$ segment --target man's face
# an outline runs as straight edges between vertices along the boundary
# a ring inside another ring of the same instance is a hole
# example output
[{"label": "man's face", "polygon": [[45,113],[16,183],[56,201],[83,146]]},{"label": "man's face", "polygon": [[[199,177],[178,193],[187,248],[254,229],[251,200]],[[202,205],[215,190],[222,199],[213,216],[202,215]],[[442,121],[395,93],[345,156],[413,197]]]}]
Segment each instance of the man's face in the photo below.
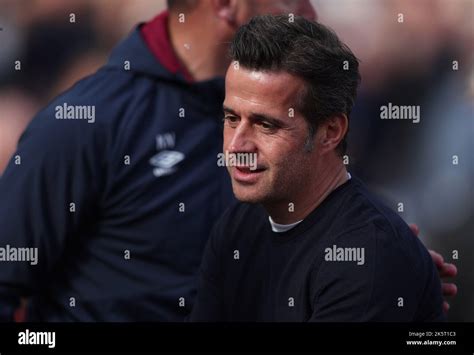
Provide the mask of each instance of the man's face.
[{"label": "man's face", "polygon": [[224,103],[225,120],[224,129],[224,151],[233,154],[255,154],[257,158],[257,169],[253,170],[249,167],[228,167],[235,196],[241,201],[257,203],[292,201],[314,175],[314,169],[311,169],[314,152],[306,152],[305,143],[308,136],[308,125],[296,107],[305,86],[304,81],[285,72],[265,72],[248,70],[243,68],[236,69],[232,63],[226,75],[226,95]]},{"label": "man's face", "polygon": [[316,12],[310,1],[311,0],[247,0],[246,2],[242,2],[243,6],[239,12],[238,21],[241,25],[247,22],[253,17],[257,15],[272,14],[270,15],[292,14],[304,17],[309,20],[316,20],[317,16]]}]

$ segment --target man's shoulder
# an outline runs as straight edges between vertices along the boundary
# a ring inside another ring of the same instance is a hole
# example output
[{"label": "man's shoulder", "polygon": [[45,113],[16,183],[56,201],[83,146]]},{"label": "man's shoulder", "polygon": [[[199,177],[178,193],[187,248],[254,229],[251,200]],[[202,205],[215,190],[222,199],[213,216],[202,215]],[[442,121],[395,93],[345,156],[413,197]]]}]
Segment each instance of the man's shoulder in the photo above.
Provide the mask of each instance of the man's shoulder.
[{"label": "man's shoulder", "polygon": [[[57,140],[59,144],[67,146],[76,140],[95,140],[105,142],[112,142],[115,136],[123,137],[119,133],[127,128],[131,122],[149,121],[151,115],[156,114],[156,109],[147,113],[145,107],[155,107],[152,103],[157,100],[157,96],[161,95],[167,86],[163,84],[162,89],[159,82],[148,77],[107,65],[105,65],[96,72],[78,81],[71,87],[51,100],[46,106],[35,115],[25,131],[22,139],[33,136],[53,145]],[[163,107],[159,111],[166,115],[167,109]]]},{"label": "man's shoulder", "polygon": [[359,180],[354,187],[354,191],[346,201],[342,209],[341,218],[341,227],[335,235],[335,239],[340,243],[361,243],[373,249],[375,257],[383,264],[400,264],[399,269],[423,268],[426,272],[431,265],[431,260],[428,251],[403,219],[392,209],[387,206],[374,194],[367,189]]},{"label": "man's shoulder", "polygon": [[[323,272],[318,272],[318,287],[334,284],[340,284],[338,291],[343,292],[353,283],[360,286],[358,290],[364,290],[364,301],[368,308],[367,319],[395,319],[406,320],[423,319],[427,320],[440,309],[440,290],[436,272],[428,252],[421,242],[412,232],[409,227],[397,213],[386,206],[361,184],[354,187],[342,206],[337,226],[326,241],[324,247]],[[427,306],[421,305],[424,301]]]},{"label": "man's shoulder", "polygon": [[[100,125],[105,123],[116,116],[117,112],[125,107],[127,103],[128,94],[128,90],[126,90],[128,79],[116,70],[109,70],[103,67],[96,72],[78,81],[71,87],[54,98],[34,117],[30,125],[33,130],[44,126],[55,125],[59,122],[66,122],[69,124],[61,126],[66,129],[71,126],[75,126],[74,129],[84,126],[83,123],[88,123],[90,128],[97,129]],[[95,126],[90,124],[95,122]]]},{"label": "man's shoulder", "polygon": [[345,201],[344,205],[341,209],[340,218],[348,230],[372,226],[374,230],[378,230],[384,232],[381,234],[394,238],[403,238],[409,237],[410,240],[414,236],[407,224],[393,209],[389,207],[377,196],[368,189],[360,180],[356,180],[350,195]]}]

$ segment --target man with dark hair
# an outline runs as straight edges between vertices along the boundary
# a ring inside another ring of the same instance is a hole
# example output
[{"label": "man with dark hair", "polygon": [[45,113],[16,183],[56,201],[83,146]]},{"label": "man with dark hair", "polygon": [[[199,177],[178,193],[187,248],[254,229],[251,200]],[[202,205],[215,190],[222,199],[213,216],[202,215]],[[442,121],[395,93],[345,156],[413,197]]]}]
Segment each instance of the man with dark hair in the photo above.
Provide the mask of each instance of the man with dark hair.
[{"label": "man with dark hair", "polygon": [[325,26],[298,17],[291,19],[287,16],[261,16],[253,19],[239,30],[231,46],[231,55],[234,62],[228,68],[226,79],[224,150],[232,155],[255,155],[257,163],[255,170],[240,164],[228,168],[232,180],[233,192],[240,202],[228,210],[216,225],[206,247],[199,283],[197,300],[190,318],[196,321],[443,321],[441,285],[434,265],[428,252],[398,215],[380,203],[359,180],[347,172],[340,155],[340,148],[348,130],[349,118],[359,81],[358,61],[349,49]]}]

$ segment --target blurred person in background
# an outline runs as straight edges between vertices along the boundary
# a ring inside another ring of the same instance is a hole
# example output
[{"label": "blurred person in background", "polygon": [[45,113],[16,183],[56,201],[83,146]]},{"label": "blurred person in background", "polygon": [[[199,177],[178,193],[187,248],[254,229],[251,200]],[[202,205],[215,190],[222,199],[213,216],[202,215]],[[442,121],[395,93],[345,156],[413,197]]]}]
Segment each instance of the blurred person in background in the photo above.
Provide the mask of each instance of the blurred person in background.
[{"label": "blurred person in background", "polygon": [[[114,52],[109,62],[96,74],[80,82],[38,114],[21,139],[16,153],[21,159],[21,165],[12,160],[0,182],[0,208],[1,244],[37,247],[39,252],[38,266],[8,263],[0,277],[0,300],[4,319],[10,319],[20,296],[31,296],[28,320],[180,320],[190,311],[194,299],[197,268],[212,224],[232,200],[227,173],[215,164],[221,145],[221,107],[223,96],[223,75],[228,64],[226,60],[227,46],[238,27],[256,14],[295,13],[314,19],[315,13],[308,1],[190,1],[170,1],[170,15],[164,13],[134,31]],[[78,120],[56,120],[56,108],[65,105],[95,107],[94,124]],[[432,256],[441,272],[455,273],[454,266],[444,263],[433,251]]]}]

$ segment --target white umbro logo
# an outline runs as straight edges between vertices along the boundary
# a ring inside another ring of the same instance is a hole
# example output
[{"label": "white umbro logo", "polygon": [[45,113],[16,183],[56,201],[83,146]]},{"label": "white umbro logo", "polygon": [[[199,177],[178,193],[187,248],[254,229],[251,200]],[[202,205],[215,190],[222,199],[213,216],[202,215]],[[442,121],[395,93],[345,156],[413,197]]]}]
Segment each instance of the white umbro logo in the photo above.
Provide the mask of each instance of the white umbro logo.
[{"label": "white umbro logo", "polygon": [[170,151],[166,150],[157,154],[150,159],[150,164],[156,168],[153,169],[153,173],[155,177],[159,177],[169,175],[176,171],[176,165],[183,160],[184,160],[185,156],[183,153],[176,151]]}]

